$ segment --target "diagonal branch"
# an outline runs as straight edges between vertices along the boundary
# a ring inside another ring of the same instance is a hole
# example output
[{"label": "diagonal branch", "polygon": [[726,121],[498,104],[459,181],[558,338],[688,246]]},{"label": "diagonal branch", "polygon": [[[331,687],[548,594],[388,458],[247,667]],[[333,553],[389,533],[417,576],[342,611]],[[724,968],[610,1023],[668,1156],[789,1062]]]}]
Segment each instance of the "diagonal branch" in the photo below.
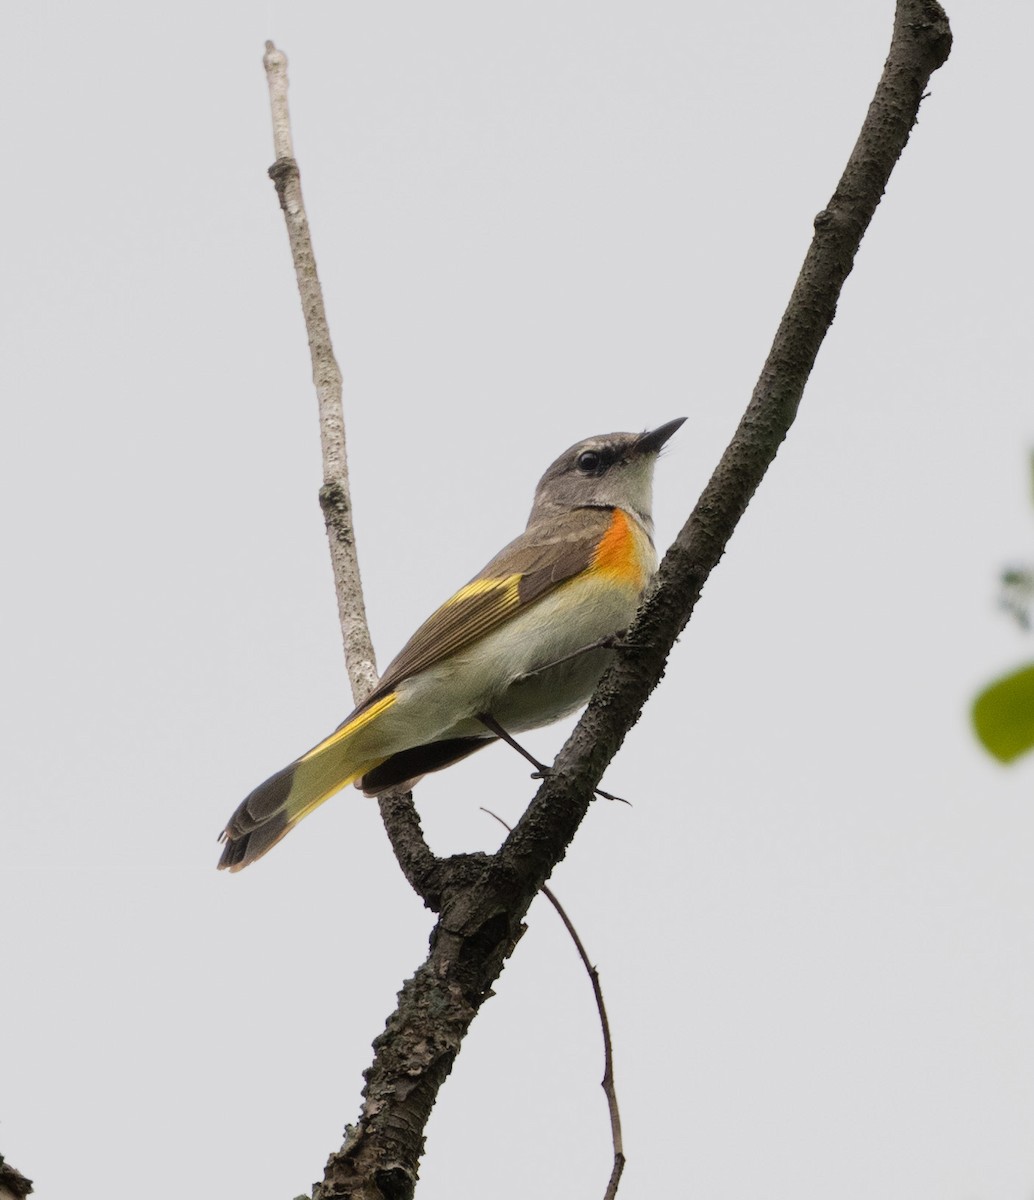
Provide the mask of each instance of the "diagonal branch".
[{"label": "diagonal branch", "polygon": [[[813,239],[750,401],[734,435],[691,514],[661,563],[654,588],[626,639],[638,652],[623,655],[601,682],[581,721],[558,756],[554,770],[499,853],[534,891],[562,856],[588,806],[589,796],[663,674],[668,653],[689,620],[704,585],[795,418],[801,396],[862,239],[914,124],[931,74],[948,58],[952,39],[946,15],[936,0],[898,0],[889,55],[854,149],[829,204],[815,218]],[[544,874],[541,866],[555,854]]]},{"label": "diagonal branch", "polygon": [[[428,958],[404,985],[367,1073],[359,1124],[346,1130],[346,1144],[330,1157],[314,1198],[361,1197],[365,1200],[409,1200],[414,1191],[427,1119],[469,1026],[523,932],[522,920],[532,899],[566,852],[604,770],[662,675],[671,646],[688,621],[704,585],[795,418],[803,390],[863,236],[912,129],[929,77],[947,58],[952,43],[947,19],[937,0],[898,0],[889,56],[857,142],[829,205],[815,218],[815,234],[748,408],[704,492],[662,563],[655,586],[627,637],[632,647],[607,674],[529,808],[496,855],[434,860],[423,843],[416,818],[404,817],[409,881],[433,880],[435,908],[440,911]],[[301,192],[292,200],[298,174],[288,147],[273,169],[293,240]],[[326,382],[317,366],[324,345],[310,332],[317,388]],[[313,308],[302,294],[307,321]],[[343,540],[354,542],[349,524]],[[345,492],[344,515],[351,513]]]}]

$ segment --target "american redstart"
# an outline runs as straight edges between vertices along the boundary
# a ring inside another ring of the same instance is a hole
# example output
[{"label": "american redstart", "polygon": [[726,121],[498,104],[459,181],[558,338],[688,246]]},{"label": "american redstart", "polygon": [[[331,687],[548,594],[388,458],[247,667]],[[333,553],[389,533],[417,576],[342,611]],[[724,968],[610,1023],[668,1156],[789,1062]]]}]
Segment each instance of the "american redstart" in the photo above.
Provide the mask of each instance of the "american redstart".
[{"label": "american redstart", "polygon": [[686,418],[679,418],[649,432],[603,434],[575,444],[556,459],[538,483],[527,528],[425,622],[388,667],[376,688],[334,733],[251,792],[232,815],[222,835],[225,844],[218,866],[235,872],[262,856],[310,811],[351,782],[370,795],[414,783],[425,774],[448,766],[502,737],[545,725],[569,715],[585,704],[613,654],[606,642],[629,625],[657,564],[651,510],[653,471],[660,449]]}]

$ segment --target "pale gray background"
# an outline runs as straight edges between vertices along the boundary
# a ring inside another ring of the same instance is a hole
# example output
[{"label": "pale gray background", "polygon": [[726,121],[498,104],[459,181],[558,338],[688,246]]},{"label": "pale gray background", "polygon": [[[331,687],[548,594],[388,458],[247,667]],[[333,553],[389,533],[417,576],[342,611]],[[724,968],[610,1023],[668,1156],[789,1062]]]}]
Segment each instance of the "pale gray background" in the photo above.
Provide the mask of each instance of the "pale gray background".
[{"label": "pale gray background", "polygon": [[[0,858],[0,1149],[50,1197],[228,1195],[281,1200],[308,1186],[357,1110],[362,1071],[402,979],[421,961],[431,920],[398,875],[372,803],[350,793],[327,805],[264,861],[237,878],[215,873],[216,833],[244,792],[335,726],[349,707],[320,511],[318,446],[305,340],[274,190],[261,43],[270,35],[290,54],[295,139],[346,391],[355,505],[373,631],[383,664],[424,615],[523,525],[535,480],[557,452],[583,435],[689,417],[658,470],[658,541],[668,544],[742,412],[820,210],[852,145],[889,45],[891,0],[719,4],[575,2],[131,6],[100,2],[10,8],[4,58],[3,563],[4,774]],[[1029,1200],[1034,1192],[1034,762],[1005,772],[976,750],[967,727],[967,701],[984,680],[1034,651],[994,606],[996,570],[1034,554],[1026,459],[1031,438],[1030,50],[1034,16],[1029,0],[952,0],[956,44],[868,236],[792,433],[711,582],[659,690],[605,781],[635,806],[596,804],[554,882],[600,967],[612,1016],[629,1164],[621,1195],[870,1200]],[[554,913],[537,901],[523,942],[474,1028],[431,1121],[421,1197],[600,1197],[610,1166],[598,1030],[587,982]],[[495,847],[500,835],[479,804],[515,819],[532,790],[523,764],[498,748],[420,786],[418,803],[437,851]],[[551,757],[561,728],[528,739]]]}]

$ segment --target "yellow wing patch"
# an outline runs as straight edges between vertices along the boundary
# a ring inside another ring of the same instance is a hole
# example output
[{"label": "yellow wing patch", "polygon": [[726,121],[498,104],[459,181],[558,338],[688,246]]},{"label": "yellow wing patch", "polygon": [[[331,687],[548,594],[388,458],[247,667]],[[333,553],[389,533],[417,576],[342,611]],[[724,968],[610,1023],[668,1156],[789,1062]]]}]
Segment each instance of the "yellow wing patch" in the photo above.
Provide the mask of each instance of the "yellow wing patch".
[{"label": "yellow wing patch", "polygon": [[413,676],[471,644],[499,625],[522,605],[519,590],[522,576],[516,572],[500,578],[477,578],[466,585],[447,601],[420,627],[386,671],[377,690],[387,689],[389,696],[401,680]]},{"label": "yellow wing patch", "polygon": [[479,578],[472,581],[463,587],[441,607],[436,615],[446,615],[450,610],[457,611],[455,607],[461,605],[465,602],[494,593],[498,593],[496,600],[505,604],[516,601],[521,575],[514,574],[501,579]]}]

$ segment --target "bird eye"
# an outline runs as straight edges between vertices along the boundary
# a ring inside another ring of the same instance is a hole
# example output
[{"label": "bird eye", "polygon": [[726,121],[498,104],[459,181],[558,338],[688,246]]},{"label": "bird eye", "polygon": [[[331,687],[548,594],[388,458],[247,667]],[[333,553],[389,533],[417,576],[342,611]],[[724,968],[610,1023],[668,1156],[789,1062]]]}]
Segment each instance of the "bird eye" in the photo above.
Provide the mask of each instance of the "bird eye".
[{"label": "bird eye", "polygon": [[581,453],[576,460],[576,464],[579,470],[587,474],[593,474],[599,471],[602,461],[602,457],[597,451],[588,450]]}]

